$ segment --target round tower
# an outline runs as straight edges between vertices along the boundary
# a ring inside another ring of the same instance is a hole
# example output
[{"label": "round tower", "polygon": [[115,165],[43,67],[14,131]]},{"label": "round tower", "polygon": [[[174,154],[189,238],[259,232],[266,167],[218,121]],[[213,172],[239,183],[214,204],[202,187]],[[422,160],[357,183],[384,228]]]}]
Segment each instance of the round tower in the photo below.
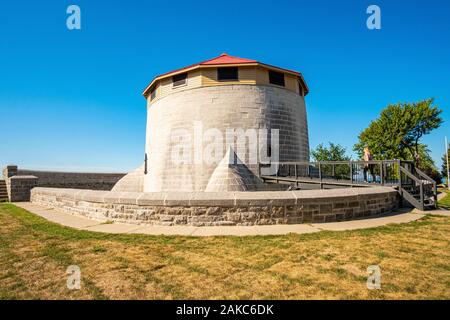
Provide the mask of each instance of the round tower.
[{"label": "round tower", "polygon": [[[265,158],[270,157],[279,161],[309,161],[309,148],[307,118],[304,97],[309,91],[301,73],[261,63],[255,60],[233,57],[223,53],[218,57],[155,77],[143,93],[147,101],[146,164],[147,172],[144,177],[144,192],[170,191],[205,191],[216,168],[229,153],[230,147],[237,153],[242,162],[254,176],[258,177],[258,163],[262,161],[261,149]],[[278,140],[276,151],[271,147],[276,136]],[[240,181],[249,181],[246,177]],[[261,135],[266,135],[266,142]],[[275,151],[278,157],[274,157]]]}]

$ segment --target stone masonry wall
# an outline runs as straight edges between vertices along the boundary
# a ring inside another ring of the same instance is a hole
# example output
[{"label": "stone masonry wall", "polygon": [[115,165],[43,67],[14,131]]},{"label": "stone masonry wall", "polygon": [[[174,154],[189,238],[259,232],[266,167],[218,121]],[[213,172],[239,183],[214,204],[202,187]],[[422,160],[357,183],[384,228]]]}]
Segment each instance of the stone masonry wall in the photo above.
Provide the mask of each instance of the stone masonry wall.
[{"label": "stone masonry wall", "polygon": [[111,190],[114,186],[125,174],[123,173],[92,173],[70,172],[43,171],[33,170],[27,170],[18,168],[17,175],[21,176],[26,175],[32,175],[38,177],[38,186],[43,187],[66,188],[101,190]]},{"label": "stone masonry wall", "polygon": [[398,192],[392,188],[384,187],[320,190],[251,192],[237,192],[211,193],[207,192],[151,193],[117,192],[66,189],[44,188],[38,187],[31,190],[31,201],[36,204],[59,209],[65,212],[104,221],[112,220],[119,222],[142,224],[208,226],[227,225],[256,225],[310,223],[350,220],[377,215],[395,210],[399,204]]},{"label": "stone masonry wall", "polygon": [[30,201],[30,192],[33,188],[37,186],[38,178],[34,176],[13,176],[6,179],[5,178],[8,195],[9,201],[13,202],[26,201]]},{"label": "stone masonry wall", "polygon": [[9,201],[30,201],[30,190],[34,187],[38,186],[42,187],[69,188],[97,190],[111,190],[118,181],[126,175],[123,173],[89,173],[67,172],[44,171],[20,169],[15,165],[7,165],[2,171],[5,181],[7,189]]}]

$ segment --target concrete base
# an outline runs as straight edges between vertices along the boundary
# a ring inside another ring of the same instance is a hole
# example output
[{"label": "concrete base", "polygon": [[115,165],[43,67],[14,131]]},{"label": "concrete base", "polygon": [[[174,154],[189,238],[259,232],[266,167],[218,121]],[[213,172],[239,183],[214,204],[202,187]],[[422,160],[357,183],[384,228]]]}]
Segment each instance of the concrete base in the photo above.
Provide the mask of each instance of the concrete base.
[{"label": "concrete base", "polygon": [[302,234],[319,232],[324,230],[331,231],[336,231],[353,230],[377,227],[389,224],[407,223],[421,218],[426,214],[407,212],[403,211],[388,215],[374,218],[351,221],[329,223],[315,224],[272,225],[268,226],[208,226],[204,227],[184,226],[140,226],[131,224],[111,223],[106,224],[99,221],[71,215],[63,212],[59,210],[37,205],[27,202],[15,203],[15,205],[40,216],[50,221],[66,226],[82,230],[110,233],[125,234],[169,235],[190,236],[245,236],[268,235],[282,235],[291,233]]},{"label": "concrete base", "polygon": [[393,211],[398,208],[399,200],[398,192],[392,188],[385,187],[336,189],[331,190],[285,191],[255,192],[221,192],[145,193],[43,188],[32,189],[31,201],[36,204],[57,209],[69,213],[100,220],[139,224],[155,224],[167,226],[183,225],[200,226],[240,226],[307,223],[318,223],[351,220],[373,216]]}]

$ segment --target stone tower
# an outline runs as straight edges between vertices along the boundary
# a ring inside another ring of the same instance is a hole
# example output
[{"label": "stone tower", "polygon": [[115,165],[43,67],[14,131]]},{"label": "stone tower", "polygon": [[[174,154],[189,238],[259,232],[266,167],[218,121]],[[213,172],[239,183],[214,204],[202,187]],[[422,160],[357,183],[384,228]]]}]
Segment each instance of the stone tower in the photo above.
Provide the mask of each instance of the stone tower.
[{"label": "stone tower", "polygon": [[[264,129],[269,131],[278,130],[278,161],[309,161],[309,147],[307,118],[304,98],[308,93],[308,88],[301,74],[298,72],[262,63],[255,60],[240,58],[224,54],[218,57],[163,74],[154,78],[143,93],[147,101],[147,117],[146,150],[148,171],[143,178],[143,192],[172,191],[205,191],[215,170],[230,147],[224,141],[229,131],[234,130],[248,133]],[[234,139],[232,147],[249,170],[256,176],[258,175],[258,164],[261,160],[260,155],[254,156],[249,134],[244,140]],[[215,150],[218,160],[212,163],[203,158],[213,135],[217,143],[220,134],[223,142]],[[265,149],[269,154],[273,151],[267,145]],[[186,147],[180,148],[180,144]]]}]

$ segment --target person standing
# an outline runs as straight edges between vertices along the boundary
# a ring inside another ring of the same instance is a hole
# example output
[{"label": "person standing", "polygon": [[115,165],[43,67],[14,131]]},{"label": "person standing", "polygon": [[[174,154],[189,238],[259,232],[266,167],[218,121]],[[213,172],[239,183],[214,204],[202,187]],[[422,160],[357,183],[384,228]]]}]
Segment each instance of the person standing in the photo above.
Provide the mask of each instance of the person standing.
[{"label": "person standing", "polygon": [[363,168],[364,175],[364,179],[366,182],[370,182],[368,180],[367,172],[369,172],[372,178],[373,183],[375,180],[375,178],[373,172],[373,164],[370,164],[369,162],[373,160],[373,158],[370,152],[368,147],[365,147],[364,149],[364,153],[363,160],[368,163],[364,163],[364,170]]}]

